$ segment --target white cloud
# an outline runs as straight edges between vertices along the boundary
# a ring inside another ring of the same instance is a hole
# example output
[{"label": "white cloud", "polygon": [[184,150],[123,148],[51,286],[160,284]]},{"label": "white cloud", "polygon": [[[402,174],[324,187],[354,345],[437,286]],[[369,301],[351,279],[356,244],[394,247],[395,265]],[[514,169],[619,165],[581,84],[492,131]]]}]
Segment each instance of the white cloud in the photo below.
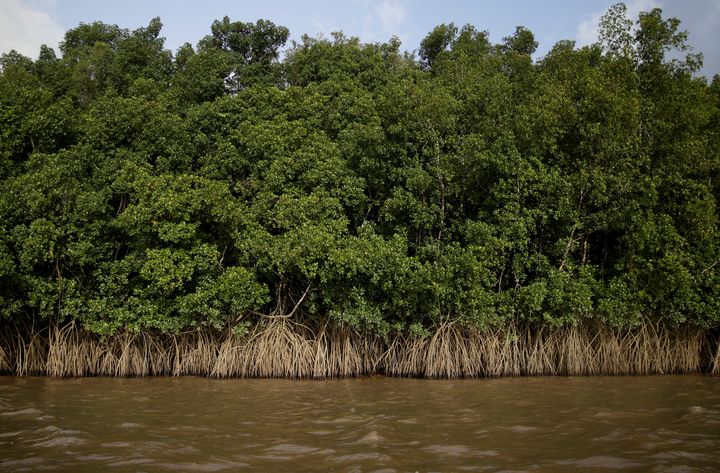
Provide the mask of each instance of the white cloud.
[{"label": "white cloud", "polygon": [[41,44],[45,44],[56,49],[58,44],[62,40],[65,29],[47,12],[52,10],[55,6],[54,0],[43,0],[32,2],[21,0],[0,0],[0,53],[6,53],[13,49],[24,55],[34,58],[38,56]]},{"label": "white cloud", "polygon": [[403,5],[396,1],[385,0],[375,8],[375,12],[380,23],[384,33],[394,33],[396,29],[402,22],[406,18],[407,12]]},{"label": "white cloud", "polygon": [[391,35],[403,36],[399,30],[401,25],[407,16],[407,9],[401,1],[397,0],[385,0],[381,2],[373,5],[366,3],[363,5],[371,10],[363,17],[363,34],[362,36],[364,40],[387,40]]},{"label": "white cloud", "polygon": [[578,25],[576,33],[576,41],[578,46],[584,46],[592,44],[596,42],[598,38],[598,27],[599,21],[602,15],[601,13],[593,13],[592,15],[584,20]]},{"label": "white cloud", "polygon": [[332,19],[327,19],[315,18],[311,20],[312,27],[314,28],[316,34],[327,35],[333,32],[337,32],[343,30],[338,26],[336,21]]},{"label": "white cloud", "polygon": [[[599,22],[605,11],[592,13],[588,18],[586,18],[578,25],[576,33],[576,41],[578,46],[585,46],[597,42],[599,32],[598,28]],[[634,23],[637,19],[640,12],[648,11],[654,8],[661,6],[659,2],[655,0],[631,0],[626,2],[627,10],[627,15]]]}]

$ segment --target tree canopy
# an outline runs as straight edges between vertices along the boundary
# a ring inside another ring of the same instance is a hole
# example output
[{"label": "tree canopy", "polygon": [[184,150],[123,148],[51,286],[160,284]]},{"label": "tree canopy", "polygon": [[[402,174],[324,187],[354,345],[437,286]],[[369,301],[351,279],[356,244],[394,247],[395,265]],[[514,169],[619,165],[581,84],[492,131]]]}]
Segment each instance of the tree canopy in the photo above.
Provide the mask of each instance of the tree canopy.
[{"label": "tree canopy", "polygon": [[521,26],[497,45],[473,26],[439,25],[421,42],[418,57],[402,52],[396,37],[385,43],[365,43],[338,33],[329,38],[304,38],[281,55],[290,32],[264,19],[250,24],[223,18],[196,47],[186,43],[174,54],[165,48],[159,18],[134,31],[98,22],[68,30],[57,54],[45,45],[36,61],[11,51],[0,58],[0,318],[10,321],[76,321],[102,336],[126,330],[171,333],[202,327],[241,329],[263,314],[332,322],[382,335],[398,330],[421,334],[450,319],[479,328],[528,323],[563,327],[593,318],[615,327],[630,327],[646,319],[672,325],[720,326],[720,80],[696,77],[703,57],[691,51],[679,21],[655,9],[630,20],[623,4],[617,4],[601,19],[599,43],[578,49],[572,41],[561,41],[539,60],[532,59],[538,44],[531,31]]}]

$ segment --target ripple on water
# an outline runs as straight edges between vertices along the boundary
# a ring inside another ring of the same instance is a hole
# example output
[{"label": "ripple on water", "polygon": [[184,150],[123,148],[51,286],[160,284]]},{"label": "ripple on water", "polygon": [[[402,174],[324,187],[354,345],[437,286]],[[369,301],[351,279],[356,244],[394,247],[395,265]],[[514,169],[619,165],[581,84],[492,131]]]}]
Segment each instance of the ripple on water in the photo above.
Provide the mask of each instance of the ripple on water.
[{"label": "ripple on water", "polygon": [[50,425],[45,427],[34,430],[37,433],[46,434],[44,433],[53,434],[82,434],[81,431],[66,429],[62,429],[54,425]]},{"label": "ripple on water", "polygon": [[64,447],[78,445],[82,445],[86,443],[86,440],[78,437],[68,436],[59,436],[44,441],[38,442],[33,443],[32,446],[36,448],[57,447]]},{"label": "ripple on water", "polygon": [[618,410],[612,411],[599,411],[591,416],[598,419],[622,419],[633,415],[634,414]]},{"label": "ripple on water", "polygon": [[651,457],[658,459],[673,460],[679,458],[688,459],[697,461],[706,462],[716,457],[704,453],[692,452],[675,450],[671,451],[659,452]]},{"label": "ripple on water", "polygon": [[312,423],[321,424],[343,424],[358,423],[367,419],[361,416],[353,415],[351,416],[340,416],[336,418],[315,419]]},{"label": "ripple on water", "polygon": [[523,433],[534,432],[540,429],[537,427],[522,425],[515,425],[513,426],[507,427],[507,430],[517,433]]},{"label": "ripple on water", "polygon": [[598,442],[622,442],[626,441],[631,434],[626,428],[620,428],[618,429],[614,429],[606,434],[601,436],[595,437],[591,440]]},{"label": "ripple on water", "polygon": [[265,449],[265,454],[276,455],[305,455],[318,452],[321,448],[295,444],[287,443],[279,443],[281,444],[274,445]]},{"label": "ripple on water", "polygon": [[144,465],[151,464],[153,461],[149,458],[140,457],[142,458],[125,458],[121,460],[114,461],[107,464],[108,467],[114,467],[129,466]]},{"label": "ripple on water", "polygon": [[376,445],[384,440],[377,431],[374,430],[369,432],[359,439],[355,441],[350,443],[350,445]]},{"label": "ripple on water", "polygon": [[[262,471],[427,471],[532,471],[572,473],[619,470],[682,473],[698,471],[720,471],[720,427],[720,385],[715,378],[681,378],[702,383],[709,387],[677,403],[676,390],[692,389],[674,378],[630,378],[579,379],[571,386],[557,379],[533,379],[532,394],[543,411],[526,413],[507,400],[515,396],[530,399],[529,391],[517,390],[518,384],[483,380],[452,383],[452,397],[445,382],[423,382],[423,396],[417,396],[417,384],[392,379],[363,380],[321,384],[301,381],[282,384],[282,399],[273,390],[276,382],[247,381],[228,383],[192,379],[143,381],[131,380],[120,383],[103,379],[85,379],[74,384],[62,383],[62,392],[47,392],[48,380],[24,380],[8,408],[0,407],[0,472],[52,469],[67,471]],[[306,403],[286,402],[294,389],[310,400],[315,391],[327,401],[307,409]],[[123,401],[146,394],[151,400],[147,407],[163,407],[144,413]],[[198,389],[212,389],[212,395],[198,395]],[[384,402],[392,396],[403,408]],[[645,389],[646,384],[659,385],[655,392]],[[252,386],[268,386],[250,393]],[[347,385],[354,390],[349,401]],[[488,396],[489,387],[499,393]],[[567,414],[577,406],[577,414]],[[198,412],[193,419],[187,412]]]},{"label": "ripple on water", "polygon": [[97,463],[107,463],[115,460],[117,457],[113,455],[101,454],[87,454],[85,455],[80,455],[76,458],[80,461],[84,463],[88,463],[92,462]]},{"label": "ripple on water", "polygon": [[709,470],[693,467],[689,465],[659,465],[654,468],[653,472],[656,473],[703,473],[713,470]]},{"label": "ripple on water", "polygon": [[387,455],[377,452],[363,452],[359,453],[354,453],[342,455],[337,455],[328,459],[334,463],[352,463],[368,461],[383,462],[391,462],[392,459]]},{"label": "ripple on water", "polygon": [[66,429],[62,429],[54,425],[50,425],[42,428],[36,429],[33,434],[36,441],[29,443],[34,448],[44,448],[63,447],[86,444],[86,440],[80,437],[83,432],[75,430]]},{"label": "ripple on water", "polygon": [[123,441],[113,441],[111,442],[105,442],[101,444],[101,446],[109,448],[127,448],[133,445],[129,442]]},{"label": "ripple on water", "polygon": [[308,431],[307,434],[315,436],[326,436],[331,435],[337,433],[336,431],[326,430],[314,430],[312,431]]},{"label": "ripple on water", "polygon": [[0,432],[0,438],[12,437],[16,437],[26,432],[24,430],[20,430],[18,431]]},{"label": "ripple on water", "polygon": [[184,463],[159,463],[154,465],[173,471],[198,471],[203,472],[228,471],[235,471],[239,468],[251,466],[247,463],[239,462],[225,462],[219,463],[215,462],[203,463],[198,463],[186,462]]},{"label": "ripple on water", "polygon": [[405,419],[399,419],[397,422],[401,424],[412,424],[410,425],[418,424],[419,422],[417,418],[407,418]]},{"label": "ripple on water", "polygon": [[32,468],[37,466],[38,467],[46,463],[46,459],[42,457],[37,456],[17,459],[0,460],[0,470],[5,471],[22,471],[22,469]]},{"label": "ripple on water", "polygon": [[120,425],[118,426],[124,429],[132,429],[143,428],[144,426],[143,424],[131,422],[126,422],[119,424]]},{"label": "ripple on water", "polygon": [[499,452],[492,450],[482,450],[474,449],[468,446],[459,444],[457,445],[451,445],[435,444],[422,448],[427,452],[435,455],[461,457],[494,457],[499,455]]},{"label": "ripple on water", "polygon": [[36,417],[45,413],[37,409],[33,408],[25,408],[23,409],[8,412],[0,413],[0,416],[8,417],[23,416],[32,416]]},{"label": "ripple on water", "polygon": [[568,466],[575,466],[583,468],[625,469],[644,467],[644,463],[639,461],[625,458],[610,456],[593,456],[580,459],[575,459],[557,460],[555,463]]}]

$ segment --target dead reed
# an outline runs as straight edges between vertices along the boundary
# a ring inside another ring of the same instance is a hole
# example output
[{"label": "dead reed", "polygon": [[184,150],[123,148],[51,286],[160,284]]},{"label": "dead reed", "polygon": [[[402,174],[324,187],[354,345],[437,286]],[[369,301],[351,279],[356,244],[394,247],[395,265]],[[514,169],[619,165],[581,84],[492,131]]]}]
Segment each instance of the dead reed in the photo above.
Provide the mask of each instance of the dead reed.
[{"label": "dead reed", "polygon": [[[710,368],[709,370],[712,374],[716,375],[720,375],[720,340],[716,339],[714,341],[714,355],[710,364]],[[712,351],[713,344],[711,344],[710,346]]]},{"label": "dead reed", "polygon": [[263,318],[243,337],[227,332],[197,330],[176,335],[160,335],[125,333],[104,339],[85,332],[74,323],[40,330],[0,327],[0,372],[22,375],[44,374],[56,377],[100,376],[193,375],[220,377],[326,378],[378,374],[440,378],[554,375],[630,375],[697,372],[702,369],[720,375],[720,348],[704,330],[689,327],[671,328],[649,322],[631,329],[619,330],[597,323],[558,328],[527,325],[480,331],[455,322],[445,323],[425,338],[400,333],[386,340],[327,322],[312,328],[285,317]]}]

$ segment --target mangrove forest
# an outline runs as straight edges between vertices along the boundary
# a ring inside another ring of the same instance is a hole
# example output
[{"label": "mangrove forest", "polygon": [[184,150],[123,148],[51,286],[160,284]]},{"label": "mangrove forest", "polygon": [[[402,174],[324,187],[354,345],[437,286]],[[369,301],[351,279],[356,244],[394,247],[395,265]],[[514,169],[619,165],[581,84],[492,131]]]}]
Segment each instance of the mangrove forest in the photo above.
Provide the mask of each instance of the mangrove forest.
[{"label": "mangrove forest", "polygon": [[655,9],[629,19],[625,5],[617,3],[601,18],[598,43],[580,48],[572,41],[560,41],[539,58],[534,34],[522,26],[496,44],[487,32],[471,25],[441,24],[428,33],[415,52],[407,52],[395,36],[384,43],[365,43],[341,33],[290,41],[288,29],[266,20],[247,23],[224,18],[213,23],[207,36],[174,52],[165,48],[158,17],[135,31],[97,21],[68,30],[57,52],[44,45],[35,60],[10,51],[0,58],[0,372],[60,376],[201,375],[223,377],[328,377],[373,374],[431,377],[459,377],[556,374],[637,374],[720,371],[720,76],[702,77],[702,53],[692,50],[680,22]]}]

